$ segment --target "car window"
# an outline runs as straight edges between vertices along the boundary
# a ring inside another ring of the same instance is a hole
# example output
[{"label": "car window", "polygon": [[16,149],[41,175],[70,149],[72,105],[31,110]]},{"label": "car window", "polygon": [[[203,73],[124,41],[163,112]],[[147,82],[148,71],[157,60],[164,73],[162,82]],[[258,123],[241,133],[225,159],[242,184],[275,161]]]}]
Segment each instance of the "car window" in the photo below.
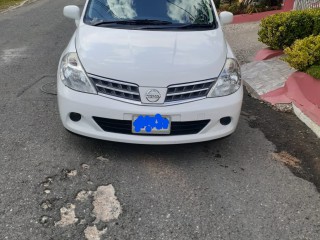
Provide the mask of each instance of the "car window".
[{"label": "car window", "polygon": [[[131,26],[132,24],[127,23],[133,23],[147,25],[166,25],[170,24],[175,27],[192,25],[196,27],[197,25],[213,27],[216,23],[214,13],[211,2],[211,0],[90,0],[87,7],[84,22],[91,25],[96,25],[100,23],[116,23],[116,25],[105,25],[108,27],[112,27],[120,25],[126,25]],[[154,20],[148,22],[144,20]]]}]

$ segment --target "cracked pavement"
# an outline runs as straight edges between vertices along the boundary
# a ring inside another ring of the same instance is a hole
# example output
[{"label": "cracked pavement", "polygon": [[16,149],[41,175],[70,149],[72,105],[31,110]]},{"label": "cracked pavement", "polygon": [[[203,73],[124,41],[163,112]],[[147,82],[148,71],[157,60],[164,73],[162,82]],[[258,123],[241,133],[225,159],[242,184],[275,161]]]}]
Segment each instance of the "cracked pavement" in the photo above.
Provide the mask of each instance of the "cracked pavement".
[{"label": "cracked pavement", "polygon": [[[81,137],[70,133],[63,129],[58,113],[56,97],[40,90],[45,85],[54,82],[59,57],[75,29],[74,23],[62,16],[62,8],[68,4],[82,5],[84,1],[42,0],[0,15],[0,162],[0,233],[1,239],[39,239],[43,240],[78,239],[224,239],[236,240],[281,239],[307,239],[318,240],[320,235],[320,196],[316,188],[319,177],[313,169],[319,161],[319,140],[302,124],[289,114],[279,113],[246,96],[243,111],[238,129],[232,136],[220,140],[195,144],[172,146],[142,146],[108,142]],[[255,34],[257,23],[226,27],[226,35],[242,63],[248,62],[261,46],[254,38],[246,39]],[[300,133],[289,133],[294,129]],[[246,37],[245,31],[251,32]]]}]

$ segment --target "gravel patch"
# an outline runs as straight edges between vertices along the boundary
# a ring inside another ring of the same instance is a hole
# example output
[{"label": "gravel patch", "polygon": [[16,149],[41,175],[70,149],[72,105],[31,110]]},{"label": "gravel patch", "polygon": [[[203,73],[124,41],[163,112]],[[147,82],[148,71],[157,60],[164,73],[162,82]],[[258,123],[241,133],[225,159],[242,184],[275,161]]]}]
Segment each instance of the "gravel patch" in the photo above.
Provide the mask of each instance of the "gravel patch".
[{"label": "gravel patch", "polygon": [[244,64],[253,61],[257,51],[267,46],[260,42],[259,43],[257,34],[259,27],[259,22],[252,22],[254,23],[234,24],[228,25],[224,27],[224,32],[227,39],[240,63],[240,64]]}]

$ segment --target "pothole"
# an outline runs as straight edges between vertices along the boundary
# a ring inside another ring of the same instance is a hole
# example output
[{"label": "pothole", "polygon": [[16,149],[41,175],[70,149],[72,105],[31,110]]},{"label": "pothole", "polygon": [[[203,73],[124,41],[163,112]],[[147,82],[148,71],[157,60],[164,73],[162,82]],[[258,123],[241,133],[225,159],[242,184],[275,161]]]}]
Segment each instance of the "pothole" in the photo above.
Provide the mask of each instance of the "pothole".
[{"label": "pothole", "polygon": [[95,215],[96,219],[93,223],[97,223],[100,221],[104,222],[108,222],[115,219],[118,219],[119,215],[121,214],[122,210],[120,203],[115,195],[115,190],[114,188],[111,184],[107,186],[102,186],[98,187],[96,192],[94,192],[93,197],[94,195],[93,207],[94,205],[93,214]]},{"label": "pothole", "polygon": [[[93,195],[93,209],[92,213],[95,219],[92,223],[95,225],[91,226],[87,226],[84,232],[86,239],[91,240],[100,240],[101,236],[107,232],[107,228],[102,230],[98,230],[96,224],[99,224],[101,222],[106,223],[112,220],[118,219],[119,215],[122,213],[122,209],[120,203],[115,195],[115,188],[110,184],[106,186],[99,186],[96,191],[89,191],[83,190],[79,191],[75,199],[77,201],[84,202],[89,201],[89,197]],[[61,220],[55,223],[55,226],[66,227],[73,224],[78,223],[79,218],[77,218],[75,213],[76,205],[69,203],[66,207],[62,207],[60,210]],[[53,206],[49,201],[46,201],[41,204],[41,207],[45,210],[49,209]],[[44,217],[41,222],[48,222],[49,220]],[[84,224],[86,222],[81,220],[80,224]],[[69,174],[72,171],[68,171]]]},{"label": "pothole", "polygon": [[77,170],[72,170],[68,172],[67,171],[67,176],[70,177],[75,177],[77,174]]},{"label": "pothole", "polygon": [[77,172],[78,174],[77,170],[75,170],[63,169],[61,172],[61,176],[60,180],[63,180],[75,177],[76,175],[77,177]]},{"label": "pothole", "polygon": [[44,226],[48,226],[52,220],[52,218],[48,216],[41,216],[40,220],[39,218],[39,223]]},{"label": "pothole", "polygon": [[62,207],[60,210],[61,220],[55,223],[55,227],[56,226],[66,227],[67,226],[75,223],[78,222],[78,218],[76,218],[75,211],[75,205],[73,204],[68,204],[67,207]]},{"label": "pothole", "polygon": [[[85,229],[83,233],[88,240],[100,240],[107,231],[106,224],[111,221],[118,219],[122,211],[121,205],[115,194],[115,190],[112,184],[99,186],[95,190],[89,189],[81,189],[75,192],[77,193],[69,203],[63,205],[60,209],[56,209],[56,211],[60,211],[60,219],[55,220],[52,216],[45,214],[40,217],[38,221],[44,227],[48,227],[53,226],[63,228],[65,232],[73,231],[80,226]],[[79,177],[83,177],[83,172],[88,172],[91,167],[87,164],[83,163],[80,170],[62,169],[59,174],[46,178],[40,185],[47,199],[43,199],[39,205],[43,211],[52,213],[53,209],[63,201],[63,197],[48,198],[49,194],[53,196],[57,196],[57,191],[55,188],[59,181],[63,182],[66,181],[74,183],[78,181]],[[75,191],[73,184],[68,193]],[[106,159],[100,159],[104,161],[109,161]],[[59,201],[59,203],[55,203],[55,201]]]},{"label": "pothole", "polygon": [[88,198],[88,197],[92,195],[92,191],[87,191],[83,190],[81,191],[77,194],[76,199],[78,201],[85,202]]},{"label": "pothole", "polygon": [[52,205],[50,201],[47,200],[42,203],[40,204],[42,205],[40,205],[43,210],[48,210],[52,208]]},{"label": "pothole", "polygon": [[51,190],[49,189],[45,189],[44,192],[46,194],[50,194],[51,192]]},{"label": "pothole", "polygon": [[43,187],[47,187],[46,188],[50,186],[52,184],[53,180],[53,179],[49,177],[46,179],[47,180],[42,183]]},{"label": "pothole", "polygon": [[93,226],[88,226],[84,231],[85,236],[87,240],[100,240],[101,236],[106,233],[107,229],[108,228],[106,228],[101,231],[99,231],[95,225]]}]

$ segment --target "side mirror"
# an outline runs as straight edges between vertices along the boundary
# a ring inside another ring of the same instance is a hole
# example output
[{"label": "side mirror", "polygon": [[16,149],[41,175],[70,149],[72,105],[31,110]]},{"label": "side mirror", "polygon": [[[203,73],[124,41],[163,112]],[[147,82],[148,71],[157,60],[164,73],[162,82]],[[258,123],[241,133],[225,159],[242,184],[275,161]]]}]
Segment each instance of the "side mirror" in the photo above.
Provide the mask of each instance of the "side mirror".
[{"label": "side mirror", "polygon": [[233,14],[231,12],[223,11],[222,11],[219,16],[221,24],[224,25],[231,24],[233,21]]},{"label": "side mirror", "polygon": [[77,27],[79,24],[79,22],[81,17],[80,8],[74,5],[70,5],[65,7],[64,6],[63,12],[64,16],[68,18],[74,19],[76,23]]}]

